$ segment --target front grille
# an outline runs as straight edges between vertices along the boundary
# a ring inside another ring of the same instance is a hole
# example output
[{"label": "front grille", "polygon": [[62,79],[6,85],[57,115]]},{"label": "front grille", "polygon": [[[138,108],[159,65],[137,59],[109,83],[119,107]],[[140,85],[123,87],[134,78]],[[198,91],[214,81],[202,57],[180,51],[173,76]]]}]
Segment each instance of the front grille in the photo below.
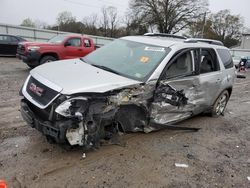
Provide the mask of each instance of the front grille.
[{"label": "front grille", "polygon": [[30,77],[30,78],[27,85],[26,90],[29,95],[38,103],[44,106],[45,106],[53,100],[58,94],[58,92],[52,89],[41,83],[32,77]]},{"label": "front grille", "polygon": [[18,44],[17,51],[18,54],[25,54],[25,46],[22,44]]}]

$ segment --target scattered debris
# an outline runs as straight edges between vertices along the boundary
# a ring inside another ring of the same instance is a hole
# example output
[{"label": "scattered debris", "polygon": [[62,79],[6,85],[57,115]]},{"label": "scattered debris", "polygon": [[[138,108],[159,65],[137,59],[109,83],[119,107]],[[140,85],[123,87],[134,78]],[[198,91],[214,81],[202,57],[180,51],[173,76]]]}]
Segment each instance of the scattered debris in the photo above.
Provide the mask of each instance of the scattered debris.
[{"label": "scattered debris", "polygon": [[250,182],[250,176],[249,176],[247,178]]},{"label": "scattered debris", "polygon": [[175,163],[176,168],[177,167],[184,168],[188,168],[190,166],[186,164]]},{"label": "scattered debris", "polygon": [[34,181],[38,179],[38,175],[34,175],[32,178],[33,182]]},{"label": "scattered debris", "polygon": [[42,150],[42,153],[45,153],[51,151],[47,148],[46,148]]},{"label": "scattered debris", "polygon": [[227,154],[224,154],[225,157],[229,158],[231,157]]},{"label": "scattered debris", "polygon": [[82,158],[85,159],[86,157],[86,153],[83,153]]},{"label": "scattered debris", "polygon": [[187,154],[187,158],[190,159],[195,159],[195,157],[191,154]]},{"label": "scattered debris", "polygon": [[239,148],[238,144],[236,147],[237,148]]},{"label": "scattered debris", "polygon": [[15,146],[17,149],[19,147],[17,143]]}]

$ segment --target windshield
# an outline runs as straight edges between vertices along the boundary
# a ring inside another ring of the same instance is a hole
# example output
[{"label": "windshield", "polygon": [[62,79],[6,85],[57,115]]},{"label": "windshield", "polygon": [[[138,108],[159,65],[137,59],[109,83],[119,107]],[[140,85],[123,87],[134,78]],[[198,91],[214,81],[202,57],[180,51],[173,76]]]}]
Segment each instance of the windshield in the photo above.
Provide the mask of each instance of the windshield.
[{"label": "windshield", "polygon": [[118,39],[109,44],[82,58],[85,62],[108,71],[112,72],[134,79],[142,81],[146,80],[152,73],[167,54],[168,54],[171,49],[159,46],[155,46],[126,40]]},{"label": "windshield", "polygon": [[60,35],[56,36],[52,38],[48,41],[49,43],[58,44],[63,42],[66,38],[66,36],[64,35]]}]

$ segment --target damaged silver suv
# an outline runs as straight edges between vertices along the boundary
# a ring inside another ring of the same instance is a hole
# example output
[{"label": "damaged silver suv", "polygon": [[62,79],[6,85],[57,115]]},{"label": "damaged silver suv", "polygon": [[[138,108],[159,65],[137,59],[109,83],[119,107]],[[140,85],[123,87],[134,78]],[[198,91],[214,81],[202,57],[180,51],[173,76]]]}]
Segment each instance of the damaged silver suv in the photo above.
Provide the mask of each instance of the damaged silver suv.
[{"label": "damaged silver suv", "polygon": [[235,70],[229,50],[218,41],[203,39],[188,39],[174,35],[158,34],[147,34],[143,36],[131,36],[118,39],[88,55],[83,58],[60,61],[42,65],[31,71],[20,92],[23,97],[21,101],[21,113],[25,121],[32,127],[40,131],[50,140],[57,142],[88,147],[98,147],[103,140],[107,140],[113,137],[119,132],[133,132],[142,131],[147,133],[183,120],[206,111],[213,116],[219,116],[223,114],[232,91],[235,74]]}]

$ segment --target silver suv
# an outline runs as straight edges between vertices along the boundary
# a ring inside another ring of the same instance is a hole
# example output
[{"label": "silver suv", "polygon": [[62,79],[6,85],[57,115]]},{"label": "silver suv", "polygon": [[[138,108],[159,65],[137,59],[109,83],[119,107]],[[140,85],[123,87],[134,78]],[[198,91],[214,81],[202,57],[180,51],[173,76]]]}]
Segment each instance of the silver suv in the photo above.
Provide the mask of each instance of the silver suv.
[{"label": "silver suv", "polygon": [[188,39],[174,35],[158,34],[147,34],[143,36],[129,36],[118,39],[88,55],[83,58],[59,61],[37,67],[31,71],[20,92],[23,97],[21,101],[21,112],[24,119],[29,125],[40,131],[50,140],[60,143],[90,147],[98,147],[102,141],[112,138],[119,132],[134,132],[139,131],[150,132],[186,119],[203,112],[209,113],[213,116],[222,116],[231,94],[235,77],[235,70],[229,50],[221,42],[205,39]]}]

